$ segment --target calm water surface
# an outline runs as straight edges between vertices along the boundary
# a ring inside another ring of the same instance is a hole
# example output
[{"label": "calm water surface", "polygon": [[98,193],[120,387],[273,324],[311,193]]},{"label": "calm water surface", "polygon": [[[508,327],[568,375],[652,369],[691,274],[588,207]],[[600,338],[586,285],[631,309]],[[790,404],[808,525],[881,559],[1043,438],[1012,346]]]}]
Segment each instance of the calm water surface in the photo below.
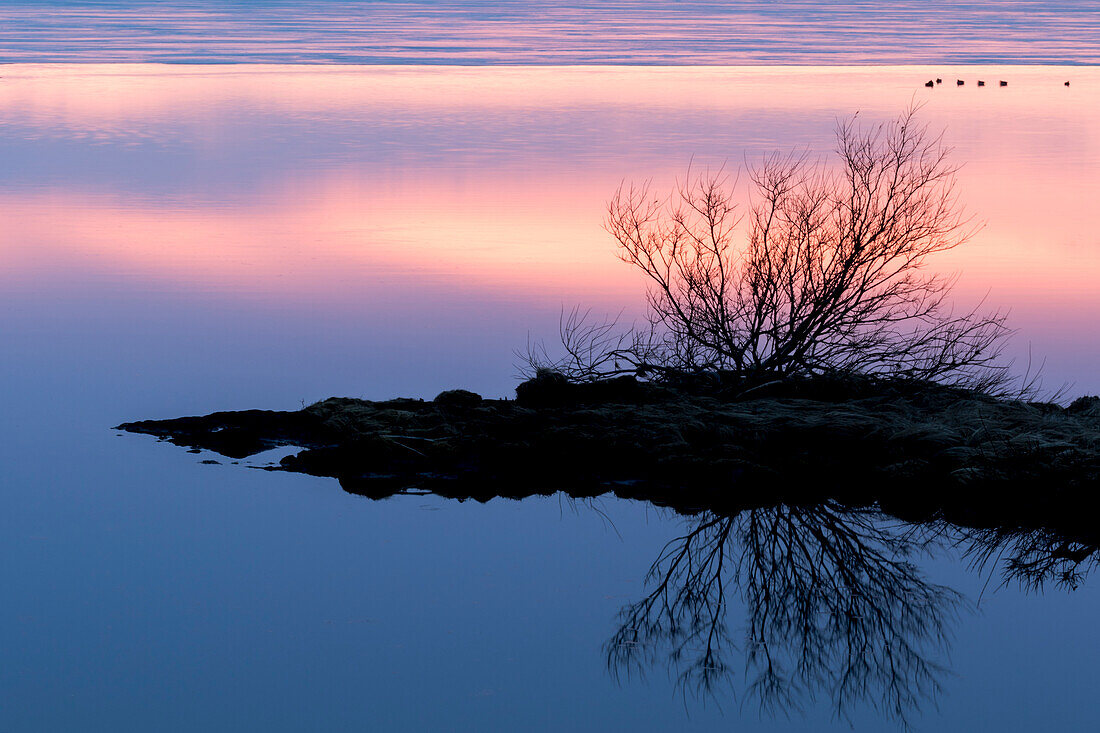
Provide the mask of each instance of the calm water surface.
[{"label": "calm water surface", "polygon": [[770,64],[1001,63],[1100,64],[1100,2],[1093,0],[779,0],[310,0],[8,0],[0,8],[0,61],[357,63],[570,64]]},{"label": "calm water surface", "polygon": [[[701,700],[677,686],[677,670],[659,662],[643,678],[611,674],[604,651],[622,607],[645,596],[644,573],[664,545],[692,523],[648,507],[609,499],[577,507],[557,497],[475,505],[416,495],[375,502],[342,493],[335,482],[198,462],[205,457],[105,429],[123,420],[254,407],[289,409],[330,395],[426,397],[458,385],[501,397],[513,388],[512,353],[530,334],[552,336],[563,304],[637,314],[642,284],[621,264],[600,225],[603,202],[622,178],[669,183],[689,165],[730,167],[779,147],[826,151],[835,118],[855,113],[878,121],[916,100],[957,151],[962,201],[986,226],[974,241],[939,264],[960,274],[959,302],[1011,307],[1019,359],[1046,357],[1047,383],[1073,382],[1072,393],[1099,392],[1100,231],[1095,203],[1100,197],[1100,71],[1073,67],[708,68],[190,67],[18,64],[0,74],[0,381],[2,389],[0,580],[8,591],[0,612],[0,730],[390,729],[397,730],[759,730],[846,729],[827,690],[790,719],[758,712],[737,659],[735,693]],[[942,696],[913,721],[922,730],[1093,730],[1099,715],[1095,584],[1029,595],[946,554],[920,560],[920,573],[966,597],[948,628],[951,648],[932,651],[945,668]],[[869,704],[848,709],[858,731],[896,728]],[[726,614],[735,634],[752,610],[736,596]],[[938,75],[948,83],[927,91],[922,82]]]}]

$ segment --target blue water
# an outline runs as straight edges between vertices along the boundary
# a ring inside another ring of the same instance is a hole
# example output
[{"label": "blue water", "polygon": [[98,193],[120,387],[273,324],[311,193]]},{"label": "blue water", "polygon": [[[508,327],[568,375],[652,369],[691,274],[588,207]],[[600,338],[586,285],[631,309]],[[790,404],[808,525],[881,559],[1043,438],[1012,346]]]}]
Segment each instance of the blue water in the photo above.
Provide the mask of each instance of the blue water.
[{"label": "blue water", "polygon": [[[0,528],[5,602],[0,610],[2,665],[0,723],[8,731],[87,730],[425,730],[729,730],[848,730],[848,722],[837,721],[827,692],[803,714],[775,718],[728,694],[706,701],[681,696],[662,663],[643,679],[614,680],[601,653],[620,607],[644,595],[643,573],[656,554],[687,523],[644,506],[606,498],[575,506],[556,497],[477,504],[417,495],[376,502],[345,494],[331,481],[227,465],[201,465],[199,457],[147,439],[116,436],[103,425],[121,415],[149,414],[164,403],[153,396],[131,398],[154,380],[138,376],[128,389],[59,406],[56,402],[80,396],[77,381],[51,381],[49,391],[9,395],[0,462],[4,467],[4,507]],[[956,562],[927,561],[923,572],[967,594],[967,608],[953,625],[944,696],[912,721],[919,730],[1092,731],[1096,718],[1097,585],[1088,582],[1074,593],[1024,594],[1014,588],[987,591],[974,611],[985,580]],[[850,711],[856,731],[898,728],[864,706]],[[116,378],[113,368],[95,364],[83,367],[83,384],[100,387]],[[734,596],[727,616],[736,629],[745,612]]]},{"label": "blue water", "polygon": [[172,0],[154,3],[137,0],[8,0],[0,10],[0,61],[356,63],[567,64],[843,64],[986,63],[1095,64],[1100,62],[1100,3],[1090,0],[1073,2],[940,0],[893,0],[830,2],[818,0],[678,1],[616,0],[612,2],[497,0],[412,0],[408,2],[357,0],[234,0]]}]

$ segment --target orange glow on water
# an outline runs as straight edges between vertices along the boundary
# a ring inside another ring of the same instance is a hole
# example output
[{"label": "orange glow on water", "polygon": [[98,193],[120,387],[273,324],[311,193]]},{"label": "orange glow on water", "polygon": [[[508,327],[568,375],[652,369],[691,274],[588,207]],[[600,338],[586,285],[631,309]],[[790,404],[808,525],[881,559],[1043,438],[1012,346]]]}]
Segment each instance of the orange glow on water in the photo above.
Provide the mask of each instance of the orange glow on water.
[{"label": "orange glow on water", "polygon": [[[296,299],[357,298],[375,280],[431,281],[449,280],[464,287],[513,293],[558,289],[564,283],[587,290],[608,286],[599,296],[626,299],[636,294],[599,227],[599,217],[584,216],[562,222],[573,211],[547,198],[543,211],[523,210],[522,202],[504,192],[478,206],[466,205],[424,187],[380,196],[343,182],[319,182],[316,196],[270,196],[260,204],[208,209],[166,207],[150,203],[133,205],[120,198],[73,194],[0,197],[0,220],[16,224],[0,246],[6,269],[0,281],[48,280],[54,272],[112,273],[138,281],[172,283],[175,287],[241,293],[265,293]],[[426,211],[419,202],[425,196],[442,202]]]}]

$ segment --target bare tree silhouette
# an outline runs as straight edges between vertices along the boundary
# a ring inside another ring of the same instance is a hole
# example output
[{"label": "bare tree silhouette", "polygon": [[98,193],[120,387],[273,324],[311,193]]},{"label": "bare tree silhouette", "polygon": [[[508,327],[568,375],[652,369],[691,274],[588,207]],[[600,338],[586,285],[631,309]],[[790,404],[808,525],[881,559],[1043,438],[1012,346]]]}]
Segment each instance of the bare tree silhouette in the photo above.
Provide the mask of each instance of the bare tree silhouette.
[{"label": "bare tree silhouette", "polygon": [[566,357],[554,359],[541,347],[527,349],[528,372],[547,367],[575,380],[594,380],[631,372],[658,378],[665,373],[730,371],[754,381],[838,371],[935,381],[995,392],[1007,383],[1006,367],[999,360],[1006,335],[1005,313],[953,312],[947,299],[954,279],[927,272],[930,257],[964,244],[976,230],[958,206],[950,150],[909,110],[891,122],[865,127],[852,119],[839,125],[836,134],[837,165],[800,155],[772,155],[748,171],[753,197],[746,214],[740,212],[731,180],[722,173],[691,176],[668,197],[656,196],[647,185],[620,187],[608,205],[606,227],[618,242],[622,259],[640,270],[648,279],[649,328],[618,336],[613,323],[592,323],[578,310],[563,319],[561,333]]}]

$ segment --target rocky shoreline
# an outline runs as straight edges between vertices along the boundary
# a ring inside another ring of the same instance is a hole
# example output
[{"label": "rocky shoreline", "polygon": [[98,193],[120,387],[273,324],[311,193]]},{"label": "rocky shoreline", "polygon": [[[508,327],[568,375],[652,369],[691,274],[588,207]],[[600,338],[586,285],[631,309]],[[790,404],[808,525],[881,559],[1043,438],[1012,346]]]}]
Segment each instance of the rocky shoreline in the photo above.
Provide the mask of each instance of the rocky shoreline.
[{"label": "rocky shoreline", "polygon": [[699,510],[728,511],[765,504],[832,499],[854,504],[877,503],[894,515],[981,514],[980,523],[1079,524],[1092,534],[1090,512],[1068,511],[1091,503],[1100,481],[1100,398],[1081,398],[1069,406],[997,399],[952,387],[864,378],[796,380],[746,390],[735,387],[660,386],[628,378],[577,386],[546,375],[518,386],[516,400],[490,400],[462,390],[446,391],[433,400],[400,399],[376,402],[334,397],[293,412],[255,410],[121,424],[118,428],[239,459],[278,446],[298,446],[302,450],[283,459],[277,469],[336,478],[347,491],[378,498],[409,490],[426,490],[457,498],[519,497],[561,490],[578,497],[612,493],[693,513]]}]

